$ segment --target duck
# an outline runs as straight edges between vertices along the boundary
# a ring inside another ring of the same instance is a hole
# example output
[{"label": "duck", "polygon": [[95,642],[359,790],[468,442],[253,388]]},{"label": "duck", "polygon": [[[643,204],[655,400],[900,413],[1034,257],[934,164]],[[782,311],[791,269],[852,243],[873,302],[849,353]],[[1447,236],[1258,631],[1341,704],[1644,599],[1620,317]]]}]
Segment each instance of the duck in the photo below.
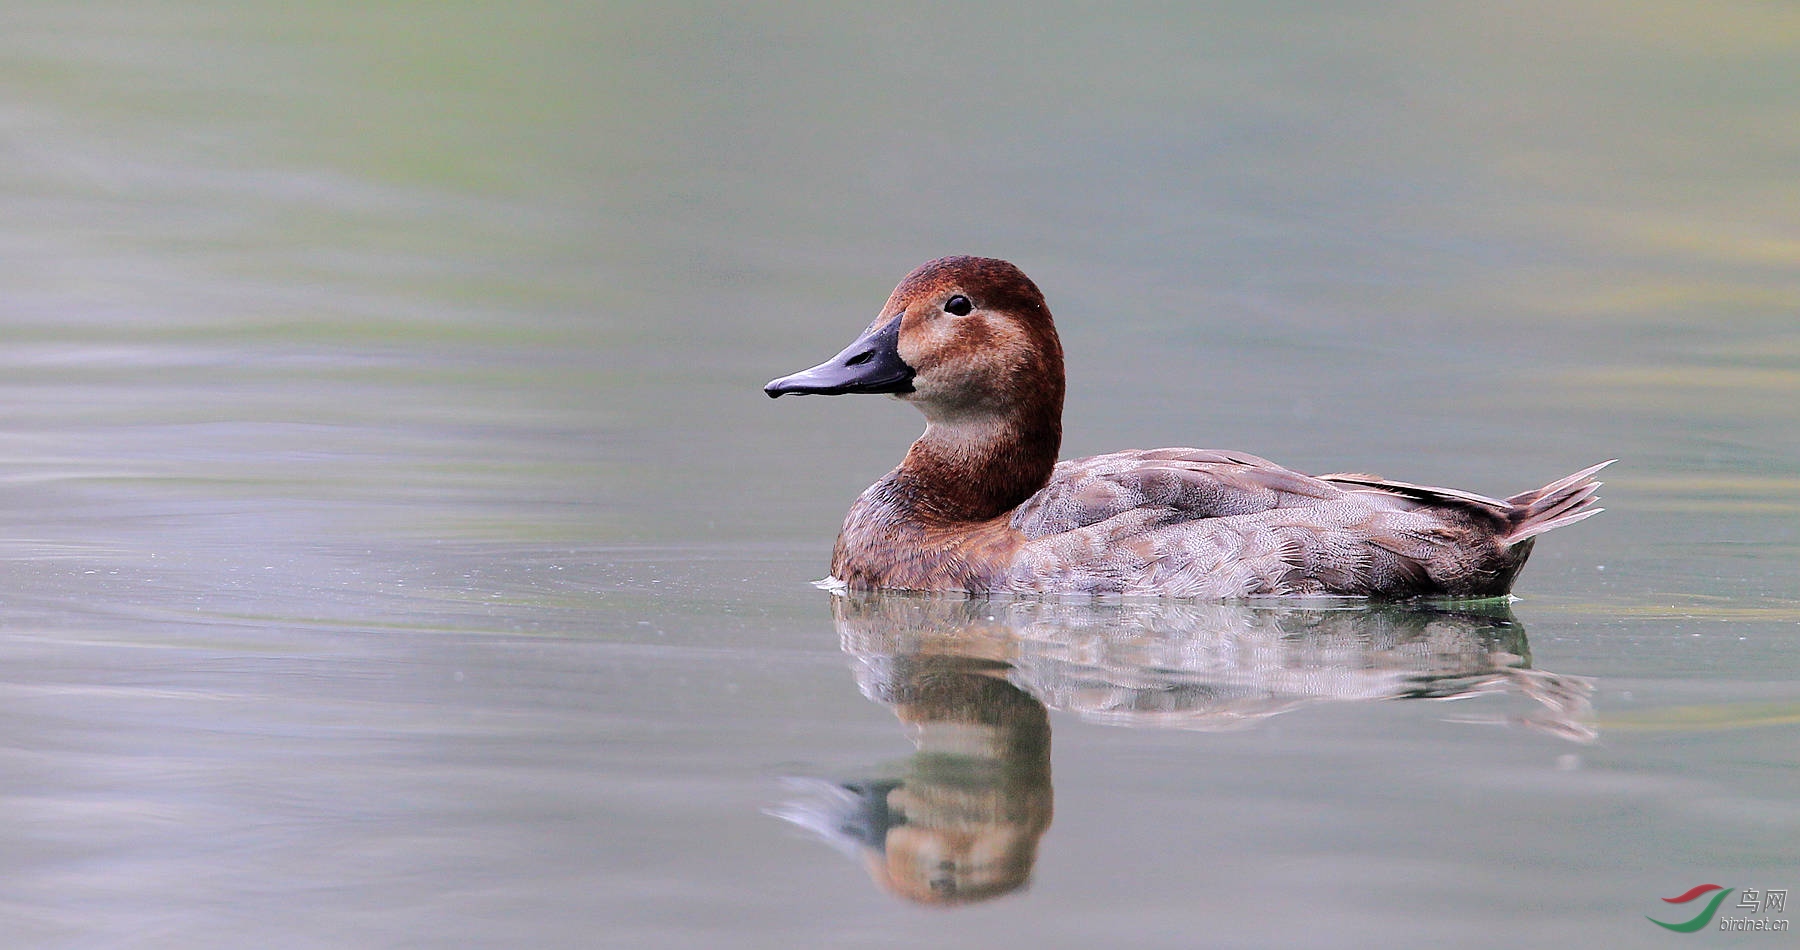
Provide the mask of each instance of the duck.
[{"label": "duck", "polygon": [[1539,535],[1598,514],[1596,474],[1613,459],[1504,499],[1356,473],[1307,475],[1244,452],[1180,447],[1127,451],[1059,461],[1065,381],[1062,347],[1043,293],[1017,266],[1000,259],[956,255],[926,262],[902,279],[868,328],[832,359],[765,384],[766,395],[886,394],[917,407],[927,423],[900,463],[855,499],[837,538],[826,583],[840,590],[929,592],[952,595],[1231,600],[1273,597],[1488,598],[1508,596]]}]

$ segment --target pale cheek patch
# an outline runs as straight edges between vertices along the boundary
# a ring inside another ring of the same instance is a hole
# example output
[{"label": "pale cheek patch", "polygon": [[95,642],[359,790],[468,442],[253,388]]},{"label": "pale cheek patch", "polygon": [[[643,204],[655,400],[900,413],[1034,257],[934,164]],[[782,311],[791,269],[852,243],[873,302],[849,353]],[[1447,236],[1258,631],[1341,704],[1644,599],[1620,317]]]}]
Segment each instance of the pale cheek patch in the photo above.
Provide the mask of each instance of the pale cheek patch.
[{"label": "pale cheek patch", "polygon": [[962,319],[938,318],[901,339],[900,355],[919,372],[914,384],[918,394],[917,402],[937,404],[945,408],[968,409],[1010,399],[1027,380],[1015,378],[1033,362],[1033,352],[1024,333],[1009,323],[982,315]]}]

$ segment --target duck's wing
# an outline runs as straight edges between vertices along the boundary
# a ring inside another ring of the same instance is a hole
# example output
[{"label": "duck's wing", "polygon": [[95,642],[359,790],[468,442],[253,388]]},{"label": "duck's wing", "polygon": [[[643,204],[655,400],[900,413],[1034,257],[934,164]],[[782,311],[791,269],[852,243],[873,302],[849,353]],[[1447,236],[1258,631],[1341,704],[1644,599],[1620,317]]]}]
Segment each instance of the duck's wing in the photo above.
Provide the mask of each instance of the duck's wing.
[{"label": "duck's wing", "polygon": [[1374,475],[1350,473],[1334,473],[1317,476],[1318,480],[1344,487],[1348,490],[1366,494],[1409,499],[1421,505],[1440,507],[1461,508],[1504,514],[1513,507],[1510,502],[1456,489],[1418,485],[1386,479]]},{"label": "duck's wing", "polygon": [[1015,512],[1011,524],[1027,539],[1012,567],[1011,587],[1021,591],[1077,591],[1205,597],[1338,593],[1342,594],[1492,596],[1505,593],[1530,550],[1532,536],[1595,513],[1596,465],[1539,489],[1502,500],[1453,489],[1423,486],[1359,474],[1307,476],[1243,453],[1187,449],[1164,449],[1092,457],[1059,464],[1048,485]]},{"label": "duck's wing", "polygon": [[1414,485],[1356,473],[1311,477],[1244,453],[1188,449],[1164,449],[1093,457],[1060,463],[1047,486],[1016,511],[1011,523],[1027,540],[1014,567],[1013,588],[1028,591],[1135,592],[1168,596],[1233,597],[1278,594],[1366,594],[1471,593],[1503,588],[1528,548],[1511,555],[1497,539],[1504,534],[1509,503],[1458,490]]},{"label": "duck's wing", "polygon": [[1267,460],[1243,453],[1185,448],[1167,448],[1100,455],[1058,463],[1047,486],[1016,509],[1010,523],[1029,540],[1086,527],[1131,511],[1149,517],[1151,524],[1255,514],[1277,508],[1308,507],[1344,498],[1350,490],[1368,490],[1361,482],[1349,488],[1290,470]]}]

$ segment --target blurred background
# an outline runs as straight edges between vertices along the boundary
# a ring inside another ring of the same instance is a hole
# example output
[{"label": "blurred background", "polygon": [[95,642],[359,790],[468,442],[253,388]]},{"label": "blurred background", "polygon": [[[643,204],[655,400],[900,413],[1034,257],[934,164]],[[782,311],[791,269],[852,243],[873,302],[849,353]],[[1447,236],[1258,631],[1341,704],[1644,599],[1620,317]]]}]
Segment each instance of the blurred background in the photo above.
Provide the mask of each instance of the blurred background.
[{"label": "blurred background", "polygon": [[[1800,687],[1800,9],[1764,3],[926,5],[14,2],[0,31],[0,868],[0,929],[15,946],[755,946],[1118,942],[1157,946],[1602,940],[1623,947],[1663,936],[1642,918],[1703,879],[1736,888],[1792,886]],[[818,579],[848,502],[901,456],[920,420],[885,398],[766,400],[760,384],[835,354],[918,262],[955,252],[1012,259],[1046,291],[1070,358],[1065,456],[1166,444],[1241,449],[1308,471],[1361,471],[1504,496],[1610,457],[1606,514],[1543,539],[1516,592],[1532,665],[1591,681],[1595,740],[1447,722],[1441,703],[1311,705],[1223,734],[1094,722],[1051,700],[1057,804],[1027,888],[947,913],[921,911],[774,812],[794,775],[831,783],[908,754],[912,707],[873,685]]]}]

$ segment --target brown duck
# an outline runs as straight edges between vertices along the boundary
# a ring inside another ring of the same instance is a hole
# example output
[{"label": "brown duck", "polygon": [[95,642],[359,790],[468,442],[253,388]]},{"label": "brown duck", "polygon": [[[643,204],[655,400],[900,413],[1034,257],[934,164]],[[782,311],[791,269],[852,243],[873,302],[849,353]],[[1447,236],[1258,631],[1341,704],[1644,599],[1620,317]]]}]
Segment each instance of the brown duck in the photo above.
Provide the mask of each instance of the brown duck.
[{"label": "brown duck", "polygon": [[766,384],[771,398],[787,394],[887,393],[918,407],[928,424],[901,464],[861,494],[847,515],[832,558],[831,577],[850,588],[1035,595],[1117,595],[1216,599],[1303,595],[1492,597],[1508,594],[1538,535],[1597,513],[1598,464],[1531,491],[1503,499],[1355,474],[1305,475],[1241,452],[1182,448],[1129,451],[1058,462],[1064,383],[1062,349],[1043,296],[1031,279],[1007,261],[951,256],[924,264],[902,280],[867,331],[832,360]]}]

